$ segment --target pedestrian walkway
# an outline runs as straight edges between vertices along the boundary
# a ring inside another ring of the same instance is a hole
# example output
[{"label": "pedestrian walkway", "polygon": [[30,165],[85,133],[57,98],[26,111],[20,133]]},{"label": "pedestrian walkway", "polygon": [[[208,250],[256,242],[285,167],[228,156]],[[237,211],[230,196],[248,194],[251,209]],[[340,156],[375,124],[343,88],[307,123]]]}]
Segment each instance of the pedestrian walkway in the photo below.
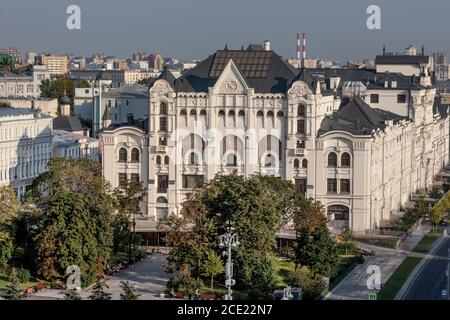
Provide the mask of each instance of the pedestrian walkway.
[{"label": "pedestrian walkway", "polygon": [[331,300],[368,300],[369,289],[367,287],[367,281],[370,275],[366,271],[371,264],[380,267],[381,275],[381,284],[385,283],[406,257],[420,240],[424,234],[428,232],[432,227],[428,224],[421,224],[419,228],[405,239],[403,249],[393,249],[374,246],[364,244],[364,246],[373,250],[374,254],[373,256],[365,256],[364,263],[356,266],[354,270],[345,277],[324,299]]},{"label": "pedestrian walkway", "polygon": [[[166,262],[166,255],[156,253],[120,272],[115,276],[109,278],[104,282],[110,287],[104,291],[111,293],[113,300],[119,300],[121,291],[120,282],[123,281],[130,281],[137,289],[141,295],[138,299],[143,300],[159,300],[164,299],[159,296],[160,292],[164,291],[170,275],[166,273],[163,266]],[[27,300],[48,300],[63,299],[62,290],[50,289],[43,289],[32,296]],[[88,297],[91,293],[91,289],[83,290],[80,294],[83,299],[88,299]]]}]

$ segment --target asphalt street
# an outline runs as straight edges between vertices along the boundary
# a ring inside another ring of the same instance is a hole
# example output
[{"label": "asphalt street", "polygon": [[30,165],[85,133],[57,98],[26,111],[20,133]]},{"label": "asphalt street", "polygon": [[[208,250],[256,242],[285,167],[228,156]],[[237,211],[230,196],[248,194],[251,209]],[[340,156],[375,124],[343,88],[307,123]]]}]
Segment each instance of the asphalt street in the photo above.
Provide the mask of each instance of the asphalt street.
[{"label": "asphalt street", "polygon": [[402,300],[439,300],[446,299],[441,295],[442,289],[446,289],[447,285],[447,279],[446,274],[448,259],[448,250],[450,247],[450,235],[439,248],[435,255],[432,256],[410,287]]}]

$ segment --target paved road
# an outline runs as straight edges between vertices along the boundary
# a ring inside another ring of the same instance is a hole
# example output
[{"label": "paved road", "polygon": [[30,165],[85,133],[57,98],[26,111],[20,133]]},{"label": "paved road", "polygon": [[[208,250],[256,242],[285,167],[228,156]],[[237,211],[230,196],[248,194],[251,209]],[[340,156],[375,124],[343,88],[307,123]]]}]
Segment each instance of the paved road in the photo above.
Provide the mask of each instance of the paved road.
[{"label": "paved road", "polygon": [[444,299],[441,295],[441,290],[446,287],[446,280],[447,282],[446,274],[448,250],[450,247],[450,235],[439,248],[435,255],[432,256],[408,290],[403,299],[406,300],[435,300]]},{"label": "paved road", "polygon": [[[170,275],[165,272],[163,266],[166,262],[167,255],[159,254],[152,254],[152,255],[130,267],[118,273],[117,276],[111,277],[105,283],[110,287],[104,291],[111,293],[113,300],[119,300],[121,290],[120,285],[120,281],[130,281],[138,290],[141,295],[138,299],[143,300],[155,300],[164,299],[159,297],[159,293],[164,290]],[[45,289],[28,298],[30,300],[47,300],[62,299],[63,297],[60,290]],[[80,294],[83,299],[87,299],[90,294],[90,290],[83,290]]]}]

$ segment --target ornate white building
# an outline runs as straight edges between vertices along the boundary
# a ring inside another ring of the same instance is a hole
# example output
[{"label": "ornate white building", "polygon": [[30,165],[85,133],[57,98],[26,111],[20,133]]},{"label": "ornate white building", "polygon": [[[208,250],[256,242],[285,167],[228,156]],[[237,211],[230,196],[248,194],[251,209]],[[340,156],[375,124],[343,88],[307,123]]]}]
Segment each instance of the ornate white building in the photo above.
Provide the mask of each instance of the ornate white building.
[{"label": "ornate white building", "polygon": [[28,109],[0,108],[0,185],[11,185],[16,191],[19,197],[22,198],[26,190],[27,186],[31,185],[35,178],[45,171],[46,165],[52,154],[52,117],[50,116],[41,114],[38,110]]},{"label": "ornate white building", "polygon": [[412,76],[373,70],[325,69],[295,69],[269,48],[251,46],[245,50],[219,50],[177,79],[166,69],[149,89],[148,119],[134,119],[130,116],[127,123],[108,127],[101,132],[104,175],[115,187],[124,179],[141,180],[148,189],[148,198],[142,207],[145,217],[154,222],[166,215],[180,213],[186,194],[218,173],[227,174],[234,172],[247,176],[257,173],[272,175],[292,181],[300,192],[319,201],[325,206],[331,227],[347,223],[357,233],[387,224],[393,215],[407,204],[410,195],[418,190],[430,187],[433,177],[448,161],[449,137],[449,121],[446,110],[434,110],[433,105],[436,89],[431,85],[427,70]]}]

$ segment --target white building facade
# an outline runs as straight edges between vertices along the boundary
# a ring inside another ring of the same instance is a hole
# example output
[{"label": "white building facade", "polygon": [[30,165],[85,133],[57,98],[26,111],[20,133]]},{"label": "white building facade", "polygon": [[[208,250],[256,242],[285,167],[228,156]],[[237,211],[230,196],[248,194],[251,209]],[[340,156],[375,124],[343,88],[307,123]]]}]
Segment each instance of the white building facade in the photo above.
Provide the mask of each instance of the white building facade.
[{"label": "white building facade", "polygon": [[20,199],[23,198],[27,188],[37,176],[44,172],[47,164],[52,155],[52,117],[50,116],[41,114],[38,110],[5,108],[0,108],[0,185],[11,185],[16,191]]},{"label": "white building facade", "polygon": [[117,187],[124,179],[141,180],[148,190],[148,196],[142,207],[145,217],[154,222],[168,215],[180,213],[187,194],[218,174],[236,173],[247,177],[256,173],[276,176],[293,182],[299,192],[320,202],[325,206],[330,225],[336,227],[347,223],[355,232],[362,232],[388,224],[394,214],[408,204],[410,195],[420,189],[430,188],[433,177],[448,163],[449,135],[449,118],[433,112],[433,102],[436,89],[418,76],[416,81],[397,73],[389,74],[360,70],[356,78],[363,90],[356,95],[342,95],[350,80],[355,82],[355,75],[345,70],[323,70],[322,74],[304,69],[295,69],[270,50],[225,50],[217,52],[177,79],[166,70],[149,89],[148,118],[145,122],[129,120],[127,125],[108,127],[101,132],[104,177]]},{"label": "white building facade", "polygon": [[46,66],[35,65],[37,66],[33,66],[33,71],[31,75],[27,74],[1,73],[0,71],[0,98],[36,98],[40,97],[40,85],[43,80],[50,79],[50,74]]}]

